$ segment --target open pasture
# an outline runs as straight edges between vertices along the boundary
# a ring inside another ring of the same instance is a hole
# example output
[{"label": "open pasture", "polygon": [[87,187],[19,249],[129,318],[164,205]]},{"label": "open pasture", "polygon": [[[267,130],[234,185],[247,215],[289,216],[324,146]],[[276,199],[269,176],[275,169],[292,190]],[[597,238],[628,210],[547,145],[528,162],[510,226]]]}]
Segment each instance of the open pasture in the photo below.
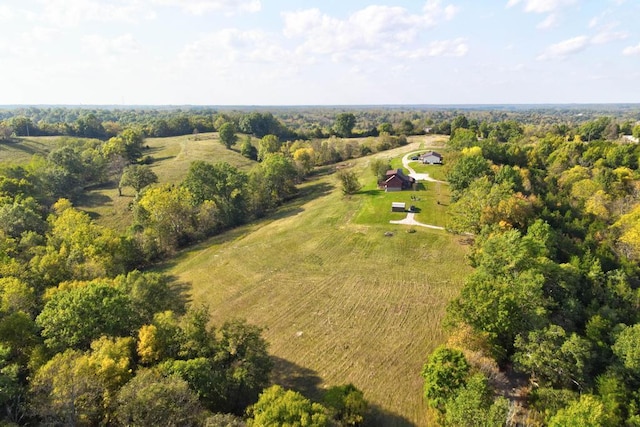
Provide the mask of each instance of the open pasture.
[{"label": "open pasture", "polygon": [[[237,316],[266,328],[264,333],[276,362],[274,380],[317,399],[323,387],[351,382],[364,391],[372,406],[371,425],[427,425],[420,372],[427,354],[445,338],[441,325],[446,303],[457,294],[467,272],[463,262],[465,250],[454,237],[444,232],[422,229],[407,234],[407,226],[394,226],[385,221],[358,221],[370,195],[363,193],[348,197],[342,195],[333,176],[329,175],[303,185],[301,197],[269,219],[240,228],[209,240],[169,261],[161,269],[192,285],[192,301],[208,305],[216,324]],[[366,158],[352,162],[352,167],[367,176]],[[398,155],[408,148],[404,147],[391,154]],[[388,215],[386,206],[381,215]]]}]

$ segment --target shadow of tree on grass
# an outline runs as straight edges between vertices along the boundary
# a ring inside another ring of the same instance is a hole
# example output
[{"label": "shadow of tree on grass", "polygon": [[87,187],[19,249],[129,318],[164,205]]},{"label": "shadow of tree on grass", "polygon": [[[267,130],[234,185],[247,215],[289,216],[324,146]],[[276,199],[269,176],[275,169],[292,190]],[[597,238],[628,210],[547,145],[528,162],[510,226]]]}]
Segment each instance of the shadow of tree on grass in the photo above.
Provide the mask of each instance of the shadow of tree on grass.
[{"label": "shadow of tree on grass", "polygon": [[[325,390],[321,385],[323,381],[316,371],[299,365],[291,361],[275,356],[271,356],[274,363],[272,374],[272,382],[281,386],[286,389],[291,389],[299,392],[306,397],[321,404]],[[369,403],[369,405],[363,426],[407,427],[414,426],[412,422],[401,416],[390,412],[377,405]],[[344,385],[343,384],[331,384],[327,386]],[[366,391],[364,398],[367,399]]]}]

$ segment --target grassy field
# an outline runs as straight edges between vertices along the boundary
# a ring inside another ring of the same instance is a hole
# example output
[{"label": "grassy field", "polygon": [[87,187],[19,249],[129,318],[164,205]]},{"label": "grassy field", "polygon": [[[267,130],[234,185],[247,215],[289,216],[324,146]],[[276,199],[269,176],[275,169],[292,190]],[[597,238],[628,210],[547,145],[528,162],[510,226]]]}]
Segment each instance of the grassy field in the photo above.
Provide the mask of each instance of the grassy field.
[{"label": "grassy field", "polygon": [[60,137],[25,137],[12,141],[0,141],[0,163],[21,164],[28,163],[34,154],[39,154],[45,156],[54,148],[55,148]]},{"label": "grassy field", "polygon": [[[160,269],[192,285],[192,301],[209,305],[214,321],[218,324],[232,317],[241,317],[264,327],[276,365],[274,380],[317,399],[323,387],[351,382],[364,391],[372,406],[371,425],[407,426],[429,424],[422,398],[420,370],[429,352],[446,338],[440,326],[446,303],[458,293],[464,276],[468,273],[463,261],[465,249],[456,238],[444,232],[420,229],[408,234],[407,227],[388,224],[389,206],[385,205],[381,212],[364,214],[377,196],[366,190],[347,198],[340,193],[332,174],[304,184],[301,197],[267,220],[248,225],[212,239],[179,255]],[[367,167],[368,158],[351,162],[353,169],[361,173],[363,182],[371,177]],[[383,155],[396,157],[412,148],[404,147]],[[394,236],[384,235],[391,230]]]},{"label": "grassy field", "polygon": [[407,190],[399,192],[388,192],[378,189],[374,179],[370,176],[369,183],[359,194],[361,201],[361,206],[354,219],[355,224],[380,225],[385,224],[392,220],[400,220],[406,217],[406,213],[396,212],[391,212],[391,202],[404,202],[408,209],[412,204],[417,209],[416,220],[423,223],[445,227],[447,218],[446,212],[449,202],[449,190],[446,184],[419,182],[416,190]]},{"label": "grassy field", "polygon": [[[220,143],[217,134],[205,133],[198,135],[197,139],[192,135],[163,138],[145,138],[145,144],[148,148],[142,151],[144,156],[151,156],[154,162],[150,165],[159,178],[159,183],[173,183],[181,181],[187,173],[190,163],[196,160],[202,160],[215,163],[224,161],[246,171],[255,163],[240,155],[238,146],[229,151]],[[78,206],[86,211],[101,224],[122,231],[126,229],[131,223],[131,215],[129,207],[135,195],[133,188],[124,188],[123,196],[119,196],[115,185],[96,189],[88,193]]]},{"label": "grassy field", "polygon": [[[169,183],[178,182],[184,178],[192,161],[203,160],[214,163],[223,161],[247,171],[255,163],[240,155],[238,144],[229,151],[220,143],[216,133],[204,133],[197,136],[191,135],[163,138],[146,138],[143,156],[150,156],[154,159],[151,166],[159,178],[159,183]],[[123,232],[130,225],[132,216],[129,207],[136,193],[130,188],[125,188],[122,197],[118,195],[117,185],[111,184],[87,192],[77,204],[79,208],[87,212],[100,224]],[[15,141],[0,143],[0,163],[24,164],[28,162],[34,154],[46,155],[55,148],[61,137],[32,137],[30,138],[21,138]]]},{"label": "grassy field", "polygon": [[410,166],[418,173],[428,173],[431,178],[438,180],[445,181],[446,179],[444,169],[442,165],[430,165],[424,164],[418,161],[411,161]]}]

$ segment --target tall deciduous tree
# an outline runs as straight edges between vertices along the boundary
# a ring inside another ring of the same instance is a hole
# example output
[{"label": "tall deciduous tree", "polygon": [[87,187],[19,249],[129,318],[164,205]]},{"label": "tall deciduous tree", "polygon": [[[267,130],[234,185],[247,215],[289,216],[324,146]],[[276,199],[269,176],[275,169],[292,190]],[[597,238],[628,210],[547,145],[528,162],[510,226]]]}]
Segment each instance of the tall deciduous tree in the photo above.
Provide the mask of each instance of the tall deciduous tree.
[{"label": "tall deciduous tree", "polygon": [[384,159],[373,159],[370,163],[370,168],[376,177],[378,183],[384,180],[386,176],[386,172],[392,168],[388,160]]},{"label": "tall deciduous tree", "polygon": [[122,187],[129,186],[132,186],[138,195],[142,189],[151,184],[158,182],[158,178],[154,171],[147,165],[130,165],[125,168],[121,177],[118,188],[120,195]]},{"label": "tall deciduous tree", "polygon": [[456,198],[459,198],[463,191],[470,185],[473,180],[489,173],[490,171],[489,162],[480,155],[470,155],[466,156],[462,156],[450,170],[447,174],[447,179],[450,185],[450,187]]},{"label": "tall deciduous tree", "polygon": [[242,144],[241,149],[241,155],[252,160],[257,160],[258,158],[258,152],[257,148],[253,145],[251,141],[251,136],[247,135]]},{"label": "tall deciduous tree", "polygon": [[226,408],[225,412],[231,412],[239,414],[250,404],[256,401],[259,393],[268,385],[272,362],[267,352],[267,343],[261,336],[261,329],[242,321],[232,321],[224,324],[218,332],[217,343],[218,350],[215,356],[216,363],[224,372]]},{"label": "tall deciduous tree", "polygon": [[422,370],[422,375],[425,379],[424,386],[424,395],[430,406],[444,413],[446,403],[449,398],[453,397],[455,392],[466,383],[467,377],[469,373],[470,367],[463,353],[459,350],[440,346],[430,355]]},{"label": "tall deciduous tree", "polygon": [[353,171],[340,170],[337,175],[342,187],[342,192],[347,195],[351,195],[357,193],[362,187],[361,183],[359,182],[357,174]]},{"label": "tall deciduous tree", "polygon": [[176,375],[165,377],[155,371],[143,369],[139,371],[133,379],[120,389],[117,398],[116,417],[120,424],[135,427],[156,426],[160,425],[170,427],[183,427],[196,426],[202,410],[195,393],[189,389],[188,383]]},{"label": "tall deciduous tree", "polygon": [[486,378],[483,374],[479,373],[470,377],[465,385],[453,396],[446,403],[446,413],[445,418],[447,426],[458,427],[500,427],[505,425],[509,408],[509,402],[503,396],[494,402],[493,397],[494,393],[489,386]]},{"label": "tall deciduous tree", "polygon": [[362,424],[368,407],[367,401],[364,398],[364,393],[352,384],[331,387],[327,390],[323,398],[324,403],[331,413],[335,421],[341,426],[357,426]]},{"label": "tall deciduous tree", "polygon": [[87,356],[75,350],[68,350],[63,353],[59,353],[37,371],[30,385],[31,413],[51,425],[98,425],[104,418],[104,406],[103,397],[105,390],[104,384],[92,366]]},{"label": "tall deciduous tree", "polygon": [[228,149],[229,149],[236,143],[237,139],[235,125],[231,122],[223,123],[219,129],[219,137],[222,144]]},{"label": "tall deciduous tree", "polygon": [[195,161],[191,165],[183,184],[188,188],[196,203],[201,204],[206,201],[213,201],[218,211],[218,216],[222,226],[226,227],[242,223],[245,219],[248,176],[243,172],[225,162],[213,165],[202,161]]},{"label": "tall deciduous tree", "polygon": [[329,426],[329,420],[325,413],[325,409],[321,404],[313,403],[297,392],[290,390],[286,390],[277,385],[264,390],[256,404],[250,409],[254,419],[250,419],[248,425],[254,427],[279,426],[322,427]]},{"label": "tall deciduous tree", "polygon": [[56,352],[68,348],[87,349],[92,341],[104,335],[114,337],[130,335],[140,324],[132,307],[129,297],[110,283],[101,280],[97,280],[68,290],[57,290],[46,303],[42,311],[36,319],[38,326],[42,328],[42,334],[48,347]]},{"label": "tall deciduous tree", "polygon": [[195,231],[194,221],[196,211],[194,207],[193,196],[185,186],[175,186],[167,184],[149,189],[142,194],[135,207],[134,214],[137,221],[145,227],[145,231],[159,244],[160,251],[170,251],[186,243],[192,238]]},{"label": "tall deciduous tree", "polygon": [[341,113],[336,116],[333,128],[337,135],[344,137],[351,137],[354,128],[356,123],[356,119],[354,113]]},{"label": "tall deciduous tree", "polygon": [[267,155],[280,152],[281,143],[279,139],[276,135],[268,134],[270,135],[266,135],[260,140],[258,150],[258,160],[263,161]]}]

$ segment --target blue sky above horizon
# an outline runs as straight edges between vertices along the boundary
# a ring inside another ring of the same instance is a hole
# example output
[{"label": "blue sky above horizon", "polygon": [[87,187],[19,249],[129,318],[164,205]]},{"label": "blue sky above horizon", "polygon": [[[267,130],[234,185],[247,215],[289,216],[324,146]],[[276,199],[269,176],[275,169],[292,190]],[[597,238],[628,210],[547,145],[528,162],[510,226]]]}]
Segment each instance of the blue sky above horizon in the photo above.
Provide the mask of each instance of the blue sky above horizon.
[{"label": "blue sky above horizon", "polygon": [[640,102],[640,1],[636,0],[377,0],[341,0],[6,0],[0,4],[0,77],[3,82],[0,104],[273,105],[575,103],[607,103]]}]

